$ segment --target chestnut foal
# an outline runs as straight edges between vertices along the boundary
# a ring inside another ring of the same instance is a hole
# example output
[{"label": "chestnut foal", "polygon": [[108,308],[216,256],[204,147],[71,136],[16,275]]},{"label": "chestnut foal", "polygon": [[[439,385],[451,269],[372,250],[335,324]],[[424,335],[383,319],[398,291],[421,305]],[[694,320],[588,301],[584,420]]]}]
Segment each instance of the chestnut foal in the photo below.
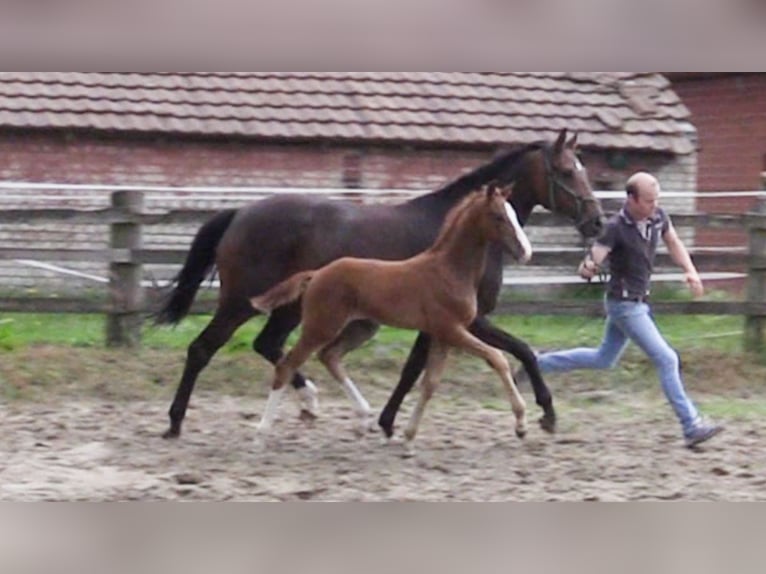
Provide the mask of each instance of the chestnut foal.
[{"label": "chestnut foal", "polygon": [[434,244],[426,251],[404,261],[388,261],[352,258],[339,259],[318,270],[298,273],[259,296],[251,298],[251,303],[257,311],[269,312],[302,296],[302,333],[296,345],[277,363],[271,391],[258,430],[263,433],[272,426],[282,394],[295,373],[314,352],[319,350],[319,359],[333,376],[342,384],[353,401],[360,416],[368,416],[369,407],[354,386],[340,362],[341,354],[333,351],[332,343],[348,323],[357,319],[371,319],[379,323],[428,333],[432,339],[419,400],[405,430],[408,445],[414,439],[424,410],[440,379],[449,350],[455,347],[482,358],[498,373],[507,391],[516,421],[515,433],[522,439],[527,430],[524,401],[514,383],[508,361],[501,351],[484,343],[469,332],[468,327],[477,315],[477,289],[484,271],[487,249],[489,242],[499,242],[519,261],[526,263],[531,257],[531,246],[508,199],[512,192],[510,187],[502,190],[491,185],[469,195],[449,213]]}]

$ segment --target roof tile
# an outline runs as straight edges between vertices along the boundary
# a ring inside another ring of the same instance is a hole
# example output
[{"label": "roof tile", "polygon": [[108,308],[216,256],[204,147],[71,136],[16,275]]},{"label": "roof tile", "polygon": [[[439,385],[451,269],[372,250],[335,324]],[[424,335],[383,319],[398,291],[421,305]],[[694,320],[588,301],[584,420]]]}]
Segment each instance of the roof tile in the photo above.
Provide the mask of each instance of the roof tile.
[{"label": "roof tile", "polygon": [[690,115],[663,75],[648,73],[575,73],[553,72],[488,73],[466,72],[388,72],[278,73],[268,72],[130,73],[0,72],[0,128],[63,128],[240,136],[252,138],[338,139],[406,142],[448,142],[458,144],[525,143],[547,137],[564,127],[579,131],[582,145],[688,153],[694,149],[685,134]]}]

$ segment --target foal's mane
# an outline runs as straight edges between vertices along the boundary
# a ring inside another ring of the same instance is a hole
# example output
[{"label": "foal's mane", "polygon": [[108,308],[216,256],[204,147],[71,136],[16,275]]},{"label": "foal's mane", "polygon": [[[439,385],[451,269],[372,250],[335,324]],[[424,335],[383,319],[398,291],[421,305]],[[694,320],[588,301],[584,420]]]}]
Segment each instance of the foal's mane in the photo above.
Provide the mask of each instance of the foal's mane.
[{"label": "foal's mane", "polygon": [[484,188],[480,188],[467,196],[453,208],[448,213],[436,239],[432,245],[431,250],[437,250],[442,248],[444,244],[448,243],[461,227],[467,214],[471,212],[475,204],[486,199],[486,192]]},{"label": "foal's mane", "polygon": [[495,180],[502,185],[516,180],[522,162],[520,160],[530,152],[547,148],[550,144],[544,141],[538,141],[508,150],[500,153],[491,161],[469,172],[450,182],[435,192],[416,198],[413,202],[425,200],[434,196],[440,196],[461,195],[478,188]]}]

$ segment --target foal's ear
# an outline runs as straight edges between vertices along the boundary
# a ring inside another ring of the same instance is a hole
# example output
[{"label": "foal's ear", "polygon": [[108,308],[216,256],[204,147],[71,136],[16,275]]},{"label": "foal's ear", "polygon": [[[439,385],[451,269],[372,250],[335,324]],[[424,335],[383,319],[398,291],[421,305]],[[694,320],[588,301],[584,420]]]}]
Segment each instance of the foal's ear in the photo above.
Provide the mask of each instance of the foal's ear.
[{"label": "foal's ear", "polygon": [[567,129],[565,128],[561,130],[561,131],[554,145],[554,150],[557,155],[563,150],[566,143],[567,133]]},{"label": "foal's ear", "polygon": [[488,199],[491,199],[498,192],[498,188],[497,183],[493,182],[488,184],[485,187],[485,194]]},{"label": "foal's ear", "polygon": [[578,135],[576,132],[568,142],[567,141],[566,147],[571,150],[576,151],[577,147],[577,143]]},{"label": "foal's ear", "polygon": [[509,200],[512,195],[514,186],[514,183],[511,183],[501,190],[501,192],[503,196],[506,200]]}]

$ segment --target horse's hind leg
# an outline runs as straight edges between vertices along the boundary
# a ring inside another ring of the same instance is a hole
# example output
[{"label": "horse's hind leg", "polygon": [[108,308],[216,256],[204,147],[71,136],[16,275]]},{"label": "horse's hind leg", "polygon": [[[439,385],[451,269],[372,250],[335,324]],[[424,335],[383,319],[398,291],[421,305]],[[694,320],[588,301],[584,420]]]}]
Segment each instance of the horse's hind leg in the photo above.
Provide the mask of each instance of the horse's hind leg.
[{"label": "horse's hind leg", "polygon": [[182,423],[198,376],[215,354],[231,337],[235,330],[255,314],[252,308],[244,304],[237,306],[219,306],[213,318],[201,333],[188,347],[186,361],[183,373],[173,401],[169,411],[170,423],[169,429],[164,433],[163,438],[176,438],[180,436]]},{"label": "horse's hind leg", "polygon": [[516,419],[516,433],[519,438],[523,438],[527,433],[526,408],[524,400],[518,391],[512,377],[509,363],[501,351],[488,345],[461,327],[449,335],[447,339],[449,344],[464,350],[487,361],[492,368],[498,373],[509,396],[512,410]]},{"label": "horse's hind leg", "polygon": [[361,419],[361,424],[365,429],[369,428],[369,418],[371,414],[371,409],[369,404],[347,373],[341,362],[344,356],[372,338],[379,328],[377,323],[367,320],[359,320],[349,323],[337,337],[319,353],[319,359],[331,374],[342,386],[347,395],[354,405],[355,411]]},{"label": "horse's hind leg", "polygon": [[448,355],[449,347],[434,339],[431,343],[426,363],[425,371],[421,385],[421,393],[418,401],[412,413],[405,431],[405,437],[407,441],[408,449],[411,454],[411,444],[415,437],[426,406],[432,397],[443,373],[446,361]]},{"label": "horse's hind leg", "polygon": [[470,332],[487,344],[510,353],[522,363],[529,376],[530,383],[535,396],[536,402],[543,410],[543,415],[539,422],[542,429],[551,433],[555,432],[556,426],[556,414],[554,409],[552,396],[541,375],[535,354],[527,343],[502,330],[491,324],[486,317],[481,316],[476,318],[469,328]]},{"label": "horse's hind leg", "polygon": [[[300,303],[295,303],[275,309],[270,315],[264,327],[254,341],[253,350],[275,366],[284,355],[284,345],[291,332],[300,324],[301,316]],[[301,409],[301,416],[307,416],[316,417],[319,409],[316,386],[297,371],[292,378],[292,385],[298,393]]]}]

